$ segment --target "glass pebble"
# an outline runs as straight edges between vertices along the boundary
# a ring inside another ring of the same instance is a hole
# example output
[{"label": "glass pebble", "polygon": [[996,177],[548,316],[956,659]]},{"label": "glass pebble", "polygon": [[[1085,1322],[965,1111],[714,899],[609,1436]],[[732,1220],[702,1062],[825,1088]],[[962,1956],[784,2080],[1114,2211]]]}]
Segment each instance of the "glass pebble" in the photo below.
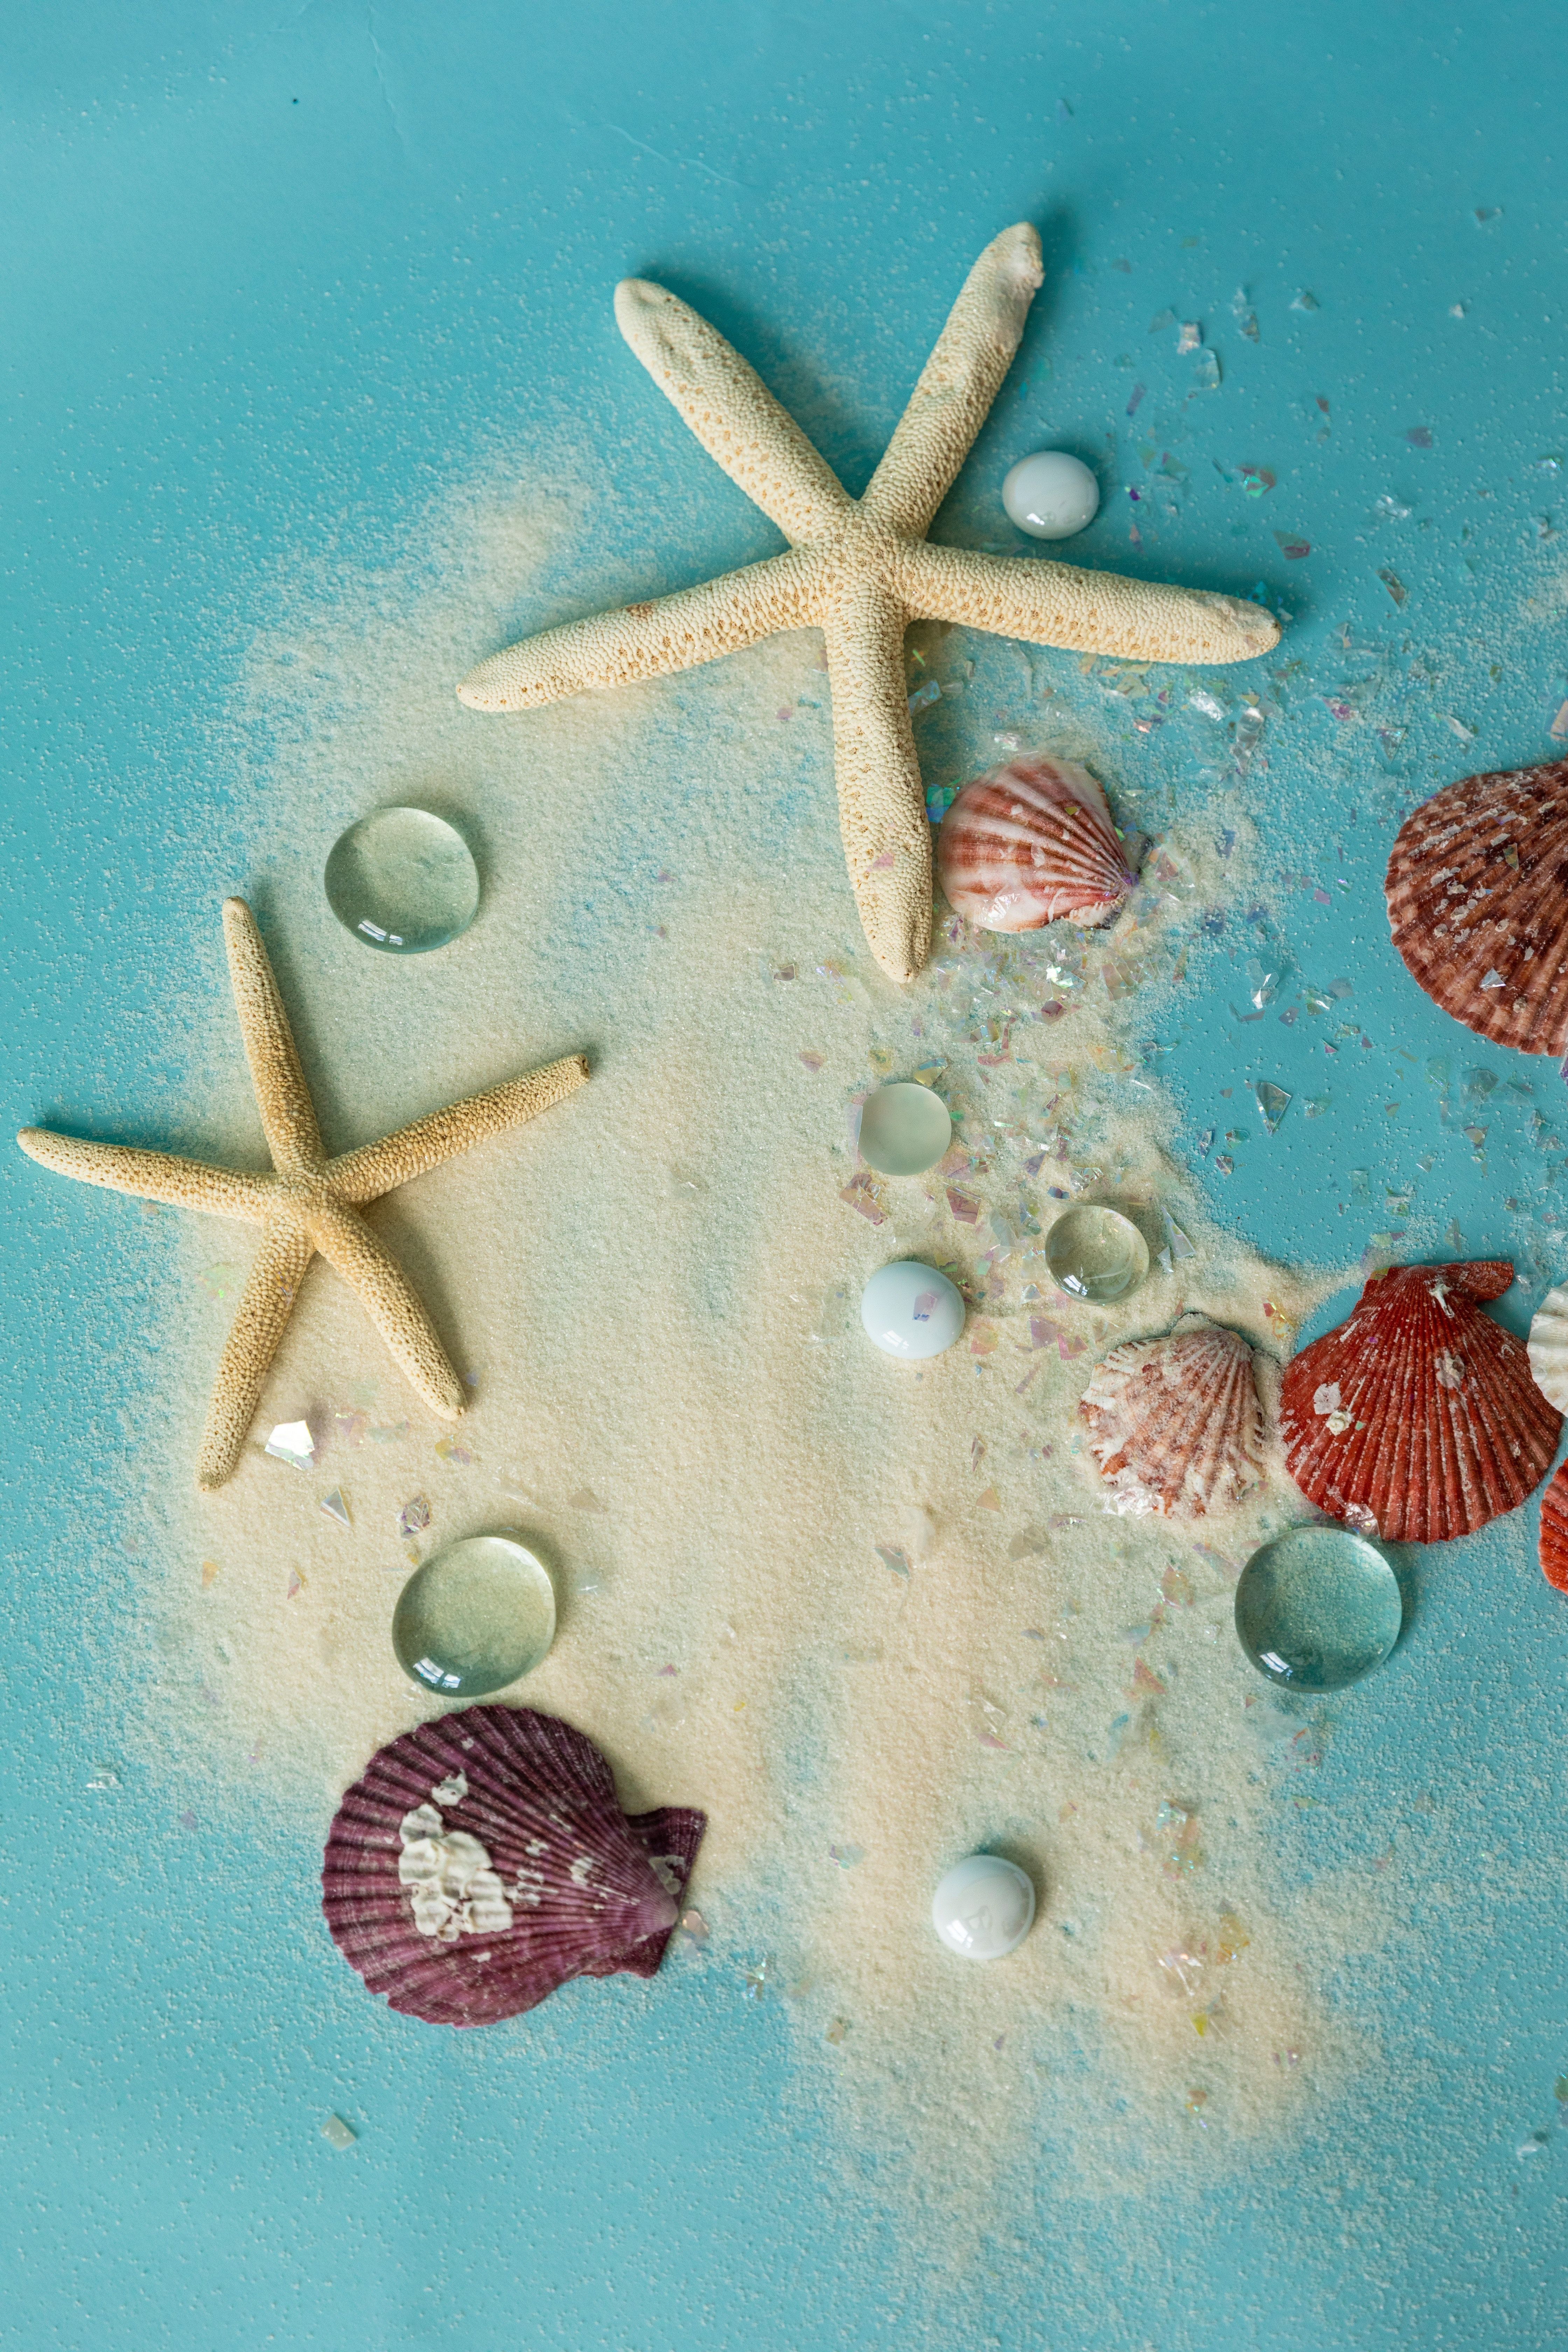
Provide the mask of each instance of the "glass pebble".
[{"label": "glass pebble", "polygon": [[327,860],[324,880],[327,899],[338,919],[361,941],[384,951],[401,954],[425,953],[450,942],[468,929],[479,909],[479,872],[467,843],[452,825],[431,813],[411,806],[379,809],[350,828],[335,843]]},{"label": "glass pebble", "polygon": [[498,1691],[534,1669],[549,1652],[555,1633],[556,1606],[553,1583],[542,1562],[522,1544],[500,1535],[485,1535],[461,1540],[438,1552],[413,1574],[402,1589],[393,1617],[392,1640],[398,1661],[410,1678],[444,1696],[471,1698]]},{"label": "glass pebble", "polygon": [[1005,475],[1002,494],[1005,509],[1016,527],[1038,540],[1059,540],[1079,533],[1094,519],[1100,499],[1097,477],[1088,466],[1065,451],[1040,451],[1022,459]]},{"label": "glass pebble", "polygon": [[931,1922],[938,1936],[950,1951],[976,1961],[1005,1958],[1022,1942],[1032,1926],[1036,1908],[1035,1888],[1028,1875],[1016,1865],[999,1856],[976,1853],[959,1863],[941,1878],[932,1899]]},{"label": "glass pebble", "polygon": [[860,1154],[867,1164],[882,1174],[898,1177],[919,1175],[935,1165],[946,1155],[952,1138],[952,1120],[944,1102],[931,1088],[918,1082],[910,1081],[883,1086],[868,1097],[862,1108],[858,1139]]},{"label": "glass pebble", "polygon": [[1237,1635],[1250,1662],[1274,1683],[1313,1691],[1338,1689],[1361,1678],[1384,1662],[1399,1638],[1403,1612],[1398,1584],[1384,1554],[1363,1537],[1339,1527],[1300,1527],[1277,1538],[1255,1553],[1244,1568],[1236,1593],[1235,1616]]},{"label": "glass pebble", "polygon": [[879,1269],[868,1281],[862,1297],[861,1319],[868,1335],[883,1351],[906,1360],[930,1359],[952,1347],[963,1332],[965,1310],[962,1295],[946,1276],[921,1261],[896,1261]]},{"label": "glass pebble", "polygon": [[1073,1297],[1101,1305],[1121,1299],[1138,1289],[1149,1273],[1149,1248],[1139,1228],[1120,1212],[1102,1206],[1081,1205],[1066,1210],[1052,1224],[1046,1238],[1045,1255],[1047,1269],[1060,1288]]}]

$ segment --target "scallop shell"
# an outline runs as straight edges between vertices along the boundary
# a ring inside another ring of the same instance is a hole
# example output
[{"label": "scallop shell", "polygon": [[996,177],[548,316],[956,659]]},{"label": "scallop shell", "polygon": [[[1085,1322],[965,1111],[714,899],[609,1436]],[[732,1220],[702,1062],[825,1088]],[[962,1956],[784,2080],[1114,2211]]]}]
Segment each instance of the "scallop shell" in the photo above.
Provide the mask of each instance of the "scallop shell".
[{"label": "scallop shell", "polygon": [[1568,1464],[1564,1464],[1554,1475],[1542,1498],[1539,1540],[1540,1565],[1548,1582],[1559,1591],[1568,1593]]},{"label": "scallop shell", "polygon": [[965,783],[943,817],[935,850],[942,889],[957,913],[979,928],[1011,933],[1035,929],[1062,919],[1090,926],[1105,922],[1124,902],[1136,881],[1099,782],[1081,766],[1041,758],[1021,759]]},{"label": "scallop shell", "polygon": [[674,1807],[628,1818],[620,1809],[609,1767],[595,1747],[569,1723],[527,1709],[481,1705],[422,1725],[380,1750],[343,1799],[326,1843],[322,1907],[334,1941],[353,1968],[394,2009],[434,2023],[480,2026],[526,2011],[571,1978],[626,1971],[651,1977],[658,1968],[706,1822],[703,1813]]},{"label": "scallop shell", "polygon": [[1547,1293],[1531,1321],[1527,1344],[1529,1361],[1536,1385],[1552,1404],[1561,1411],[1568,1411],[1568,1286],[1558,1286]]},{"label": "scallop shell", "polygon": [[1568,1044],[1568,762],[1479,774],[1447,786],[1413,813],[1397,835],[1386,874],[1386,900],[1394,945],[1416,982],[1441,1007],[1479,1034],[1523,1051],[1562,1055]]},{"label": "scallop shell", "polygon": [[1166,1338],[1122,1343],[1099,1365],[1079,1406],[1103,1475],[1114,1490],[1111,1507],[1121,1512],[1194,1518],[1231,1506],[1261,1484],[1262,1421],[1251,1349],[1241,1337],[1194,1316],[1183,1318]]},{"label": "scallop shell", "polygon": [[1434,1541],[1470,1533],[1520,1505],[1546,1475],[1558,1443],[1563,1417],[1536,1387],[1524,1345],[1480,1311],[1480,1302],[1500,1297],[1514,1279],[1511,1263],[1494,1261],[1439,1266],[1410,1265],[1372,1276],[1349,1320],[1305,1349],[1287,1368],[1282,1386],[1280,1425],[1289,1472],[1306,1497],[1364,1531],[1394,1539]]}]

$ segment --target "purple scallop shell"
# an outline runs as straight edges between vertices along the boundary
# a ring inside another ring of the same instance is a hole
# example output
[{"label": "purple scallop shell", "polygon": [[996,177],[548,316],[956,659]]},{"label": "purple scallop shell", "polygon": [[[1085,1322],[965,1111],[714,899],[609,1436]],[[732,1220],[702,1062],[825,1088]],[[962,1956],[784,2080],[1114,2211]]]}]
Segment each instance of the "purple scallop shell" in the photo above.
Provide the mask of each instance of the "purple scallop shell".
[{"label": "purple scallop shell", "polygon": [[[479,1706],[422,1724],[380,1750],[342,1801],[324,1850],[322,1908],[334,1942],[370,1988],[394,2009],[433,2023],[476,2027],[521,2014],[573,1977],[627,1972],[651,1978],[661,1961],[707,1822],[702,1812],[673,1806],[630,1817],[620,1809],[610,1768],[592,1741],[568,1723],[526,1708]],[[511,1904],[512,1926],[501,1931],[466,1932],[451,1944],[419,1932],[399,1870],[402,1821],[457,1772],[469,1784],[459,1801],[438,1804],[444,1830],[466,1832],[484,1845]]]}]

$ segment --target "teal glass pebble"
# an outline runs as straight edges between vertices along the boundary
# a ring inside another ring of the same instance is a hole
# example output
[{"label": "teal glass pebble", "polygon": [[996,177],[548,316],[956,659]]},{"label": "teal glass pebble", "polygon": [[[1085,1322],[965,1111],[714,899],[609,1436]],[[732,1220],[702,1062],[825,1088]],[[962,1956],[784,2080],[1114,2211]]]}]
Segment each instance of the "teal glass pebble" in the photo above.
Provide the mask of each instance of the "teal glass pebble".
[{"label": "teal glass pebble", "polygon": [[952,1119],[946,1106],[932,1089],[917,1081],[901,1081],[881,1087],[868,1097],[862,1108],[858,1140],[861,1160],[882,1174],[901,1178],[921,1174],[943,1159],[952,1141]]},{"label": "teal glass pebble", "polygon": [[362,942],[384,952],[418,955],[447,944],[469,928],[479,908],[479,873],[468,845],[456,828],[431,812],[405,805],[380,809],[348,829],[334,845],[327,860],[323,883],[333,915]]},{"label": "teal glass pebble", "polygon": [[531,1549],[510,1537],[488,1534],[458,1541],[430,1558],[404,1584],[394,1614],[391,1639],[400,1664],[412,1680],[447,1698],[476,1698],[501,1689],[534,1669],[550,1651],[555,1633],[556,1604],[553,1583],[544,1564]]},{"label": "teal glass pebble", "polygon": [[1276,1538],[1253,1554],[1243,1570],[1236,1593],[1235,1618],[1238,1639],[1250,1662],[1275,1684],[1314,1692],[1342,1688],[1369,1674],[1386,1659],[1400,1636],[1404,1608],[1396,1579],[1381,1549],[1343,1527],[1300,1527]]}]

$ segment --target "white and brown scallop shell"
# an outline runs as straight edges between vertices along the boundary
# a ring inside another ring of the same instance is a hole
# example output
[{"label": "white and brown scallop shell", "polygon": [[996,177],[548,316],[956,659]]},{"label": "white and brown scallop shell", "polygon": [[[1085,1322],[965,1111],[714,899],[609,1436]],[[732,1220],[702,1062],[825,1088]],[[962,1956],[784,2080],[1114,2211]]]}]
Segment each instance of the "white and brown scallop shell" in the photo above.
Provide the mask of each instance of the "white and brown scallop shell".
[{"label": "white and brown scallop shell", "polygon": [[1229,1507],[1262,1485],[1262,1418],[1251,1349],[1244,1339],[1197,1316],[1188,1316],[1166,1337],[1121,1344],[1100,1364],[1079,1406],[1103,1477],[1113,1491],[1110,1507],[1124,1514],[1198,1517]]},{"label": "white and brown scallop shell", "polygon": [[1394,944],[1414,978],[1442,1008],[1479,1034],[1525,1052],[1563,1055],[1568,1041],[1568,761],[1520,771],[1482,772],[1447,786],[1413,812],[1396,836],[1387,869],[1385,893]]},{"label": "white and brown scallop shell", "polygon": [[956,912],[976,927],[1009,933],[1036,929],[1063,919],[1087,926],[1104,923],[1123,905],[1136,880],[1100,784],[1081,765],[1042,758],[1022,758],[967,782],[942,820],[935,851],[942,889]]},{"label": "white and brown scallop shell", "polygon": [[1531,1323],[1527,1343],[1531,1372],[1537,1388],[1559,1412],[1568,1412],[1568,1285],[1552,1288],[1542,1300]]}]

